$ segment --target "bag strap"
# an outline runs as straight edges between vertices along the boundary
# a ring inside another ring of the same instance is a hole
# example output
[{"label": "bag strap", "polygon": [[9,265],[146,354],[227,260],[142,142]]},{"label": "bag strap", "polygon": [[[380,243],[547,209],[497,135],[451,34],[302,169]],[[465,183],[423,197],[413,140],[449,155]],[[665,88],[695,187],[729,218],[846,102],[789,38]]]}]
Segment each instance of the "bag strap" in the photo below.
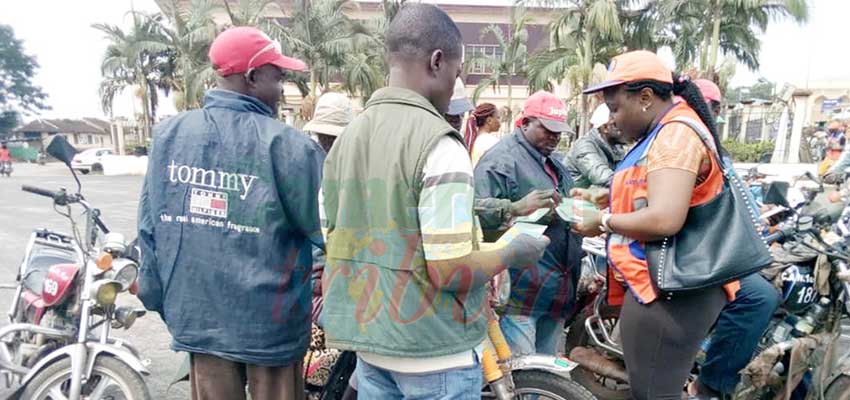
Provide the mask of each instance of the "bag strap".
[{"label": "bag strap", "polygon": [[695,131],[704,144],[714,155],[722,174],[728,178],[730,176],[715,144],[712,136],[705,126],[692,118],[685,116],[676,116],[664,125],[671,123],[683,123]]}]

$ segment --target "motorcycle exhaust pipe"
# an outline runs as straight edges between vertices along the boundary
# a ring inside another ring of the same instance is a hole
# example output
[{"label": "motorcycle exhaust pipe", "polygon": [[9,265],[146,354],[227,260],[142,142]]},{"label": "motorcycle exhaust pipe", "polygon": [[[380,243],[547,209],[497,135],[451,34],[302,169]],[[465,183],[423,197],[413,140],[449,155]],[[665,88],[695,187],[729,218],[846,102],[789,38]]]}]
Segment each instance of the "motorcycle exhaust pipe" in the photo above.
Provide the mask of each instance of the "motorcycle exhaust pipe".
[{"label": "motorcycle exhaust pipe", "polygon": [[594,373],[611,378],[623,383],[628,383],[628,376],[624,367],[615,361],[609,359],[592,348],[580,346],[572,349],[569,355],[570,360],[577,362],[582,367]]}]

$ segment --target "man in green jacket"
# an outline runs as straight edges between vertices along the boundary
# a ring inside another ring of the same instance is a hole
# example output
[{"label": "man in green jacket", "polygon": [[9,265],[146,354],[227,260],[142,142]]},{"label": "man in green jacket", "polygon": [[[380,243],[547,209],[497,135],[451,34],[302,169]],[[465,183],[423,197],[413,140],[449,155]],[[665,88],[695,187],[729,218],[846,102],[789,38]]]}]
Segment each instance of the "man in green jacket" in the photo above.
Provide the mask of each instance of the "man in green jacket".
[{"label": "man in green jacket", "polygon": [[364,398],[480,398],[481,373],[476,350],[486,337],[485,283],[506,267],[535,263],[548,243],[548,239],[521,235],[505,246],[485,251],[477,250],[473,233],[473,191],[472,165],[459,134],[443,119],[461,68],[461,34],[451,19],[434,5],[410,4],[401,9],[388,28],[389,87],[377,91],[367,103],[365,110],[347,127],[327,156],[323,187],[328,233],[326,270],[323,276],[324,308],[321,319],[326,331],[328,346],[358,352],[358,395]]}]

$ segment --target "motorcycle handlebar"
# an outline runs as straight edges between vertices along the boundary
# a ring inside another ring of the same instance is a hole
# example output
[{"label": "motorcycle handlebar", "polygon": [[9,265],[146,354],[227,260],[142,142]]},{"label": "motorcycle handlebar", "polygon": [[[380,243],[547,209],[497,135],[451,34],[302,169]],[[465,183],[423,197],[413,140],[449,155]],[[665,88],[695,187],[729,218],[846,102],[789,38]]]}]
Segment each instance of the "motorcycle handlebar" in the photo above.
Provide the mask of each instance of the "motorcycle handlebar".
[{"label": "motorcycle handlebar", "polygon": [[769,236],[764,237],[765,242],[769,245],[789,237],[793,235],[797,231],[792,227],[788,227],[790,228],[785,228],[778,230],[772,234],[768,235]]},{"label": "motorcycle handlebar", "polygon": [[54,191],[49,190],[27,185],[22,185],[22,191],[23,191],[50,198],[55,199],[59,197],[59,193]]}]

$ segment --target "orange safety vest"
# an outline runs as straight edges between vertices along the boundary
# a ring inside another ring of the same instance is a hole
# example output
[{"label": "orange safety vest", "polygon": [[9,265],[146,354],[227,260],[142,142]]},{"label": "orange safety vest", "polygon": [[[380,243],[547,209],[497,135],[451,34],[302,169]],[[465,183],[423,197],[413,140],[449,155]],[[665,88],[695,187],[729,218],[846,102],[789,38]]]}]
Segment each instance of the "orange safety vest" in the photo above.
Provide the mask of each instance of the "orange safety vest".
[{"label": "orange safety vest", "polygon": [[[653,130],[633,147],[618,166],[612,181],[610,199],[610,210],[612,214],[622,214],[631,213],[646,207],[648,203],[647,166],[647,155],[653,142],[663,127],[669,123],[683,123],[672,120],[680,118],[686,118],[694,121],[704,127],[697,114],[683,101],[672,106]],[[609,264],[613,269],[609,269],[609,305],[621,305],[626,289],[614,279],[614,269],[622,276],[628,289],[641,304],[648,304],[656,299],[657,295],[649,274],[645,253],[645,243],[619,234],[613,233],[609,235],[607,248]],[[723,187],[722,171],[715,155],[714,145],[710,145],[710,170],[708,178],[694,187],[690,207],[707,203],[720,193]],[[739,286],[737,281],[723,286],[732,300]],[[703,130],[708,133],[708,127]]]}]

